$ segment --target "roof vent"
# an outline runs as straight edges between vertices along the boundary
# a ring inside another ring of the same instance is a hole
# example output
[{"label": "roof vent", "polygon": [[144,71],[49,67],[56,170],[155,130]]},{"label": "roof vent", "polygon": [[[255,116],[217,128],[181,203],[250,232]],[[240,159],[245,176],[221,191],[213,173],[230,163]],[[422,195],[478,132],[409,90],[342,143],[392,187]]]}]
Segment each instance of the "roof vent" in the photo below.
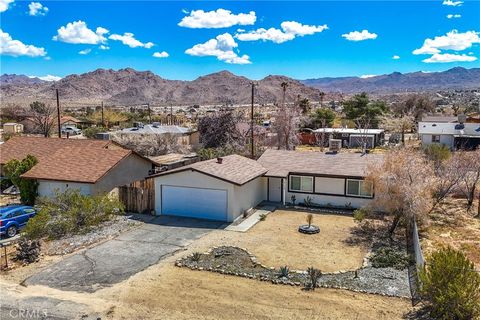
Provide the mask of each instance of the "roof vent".
[{"label": "roof vent", "polygon": [[217,163],[222,164],[223,160],[223,158],[221,157],[217,157]]}]

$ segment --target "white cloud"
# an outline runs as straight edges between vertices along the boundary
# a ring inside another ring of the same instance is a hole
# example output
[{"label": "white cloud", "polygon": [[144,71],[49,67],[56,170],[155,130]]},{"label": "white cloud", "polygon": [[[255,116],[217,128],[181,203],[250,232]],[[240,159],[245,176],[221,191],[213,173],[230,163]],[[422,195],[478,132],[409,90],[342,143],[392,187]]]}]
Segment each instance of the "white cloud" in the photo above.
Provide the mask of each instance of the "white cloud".
[{"label": "white cloud", "polygon": [[378,35],[374,33],[371,33],[367,30],[366,30],[359,31],[353,31],[346,34],[344,34],[341,36],[350,41],[362,41],[372,39],[370,40],[376,39]]},{"label": "white cloud", "polygon": [[416,55],[421,54],[436,54],[441,52],[441,50],[448,50],[461,51],[471,47],[474,43],[480,43],[479,32],[473,31],[468,31],[460,34],[457,30],[453,30],[442,36],[437,36],[433,39],[426,38],[422,47],[411,52]]},{"label": "white cloud", "polygon": [[4,12],[8,10],[9,6],[9,4],[13,3],[15,1],[13,0],[0,0],[0,12]]},{"label": "white cloud", "polygon": [[109,39],[117,41],[120,41],[125,45],[129,46],[130,48],[143,47],[148,49],[154,46],[154,43],[150,42],[143,43],[140,41],[134,38],[134,34],[132,33],[127,32],[122,35],[117,34],[113,34],[109,36]]},{"label": "white cloud", "polygon": [[363,75],[359,77],[363,79],[371,78],[376,76],[378,75]]},{"label": "white cloud", "polygon": [[79,54],[82,55],[86,55],[90,53],[92,51],[90,50],[92,49],[89,48],[79,51]]},{"label": "white cloud", "polygon": [[61,79],[62,79],[62,77],[51,75],[48,75],[44,76],[27,76],[30,78],[38,78],[45,81],[57,81]]},{"label": "white cloud", "polygon": [[461,18],[461,15],[459,14],[449,14],[446,16],[448,19],[457,18]]},{"label": "white cloud", "polygon": [[448,0],[444,0],[442,4],[448,6],[452,6],[456,7],[457,6],[461,6],[463,3],[463,1],[458,1]]},{"label": "white cloud", "polygon": [[251,62],[248,55],[239,56],[233,49],[238,47],[238,45],[235,41],[233,37],[228,33],[223,33],[225,34],[218,35],[215,39],[211,39],[204,43],[195,45],[191,48],[186,50],[185,53],[194,56],[212,56],[217,57],[218,60],[223,61],[230,64],[250,64]]},{"label": "white cloud", "polygon": [[169,57],[169,54],[165,51],[161,51],[163,52],[154,52],[152,56],[158,58],[165,58]]},{"label": "white cloud", "polygon": [[69,23],[65,26],[63,26],[57,30],[57,35],[53,37],[53,40],[67,43],[78,44],[95,44],[104,43],[107,39],[103,36],[110,31],[102,27],[98,27],[95,32],[87,27],[87,24],[83,21],[79,20],[74,22]]},{"label": "white cloud", "polygon": [[13,40],[11,36],[7,33],[0,29],[0,55],[8,55],[16,57],[19,56],[28,56],[33,57],[44,56],[48,55],[44,48],[33,46],[35,45],[27,45],[18,40]]},{"label": "white cloud", "polygon": [[400,59],[400,56],[396,55],[394,55],[393,54],[392,59],[396,60]]},{"label": "white cloud", "polygon": [[323,31],[328,29],[327,25],[316,26],[312,25],[304,25],[298,22],[294,21],[285,21],[281,23],[281,29],[271,28],[267,29],[261,28],[247,32],[241,32],[237,30],[238,33],[235,36],[238,40],[243,41],[255,41],[260,40],[267,41],[271,41],[275,43],[282,43],[293,39],[298,36],[312,35]]},{"label": "white cloud", "polygon": [[48,7],[43,6],[41,3],[37,2],[31,2],[28,7],[29,7],[29,12],[28,12],[30,16],[45,16],[49,9],[48,8]]},{"label": "white cloud", "polygon": [[439,53],[435,53],[429,58],[423,60],[423,62],[428,63],[439,63],[460,62],[471,62],[477,60],[477,58],[473,56],[465,55],[467,54],[456,54],[442,53],[444,54]]},{"label": "white cloud", "polygon": [[195,10],[191,11],[189,16],[186,16],[177,24],[182,27],[193,28],[223,28],[230,27],[236,25],[253,25],[256,20],[256,14],[253,10],[248,13],[244,13],[234,14],[229,10],[221,9],[221,8],[214,11],[210,11],[206,12],[202,10]]},{"label": "white cloud", "polygon": [[100,44],[99,49],[104,50],[109,50],[110,48],[110,47],[105,45],[101,45]]}]

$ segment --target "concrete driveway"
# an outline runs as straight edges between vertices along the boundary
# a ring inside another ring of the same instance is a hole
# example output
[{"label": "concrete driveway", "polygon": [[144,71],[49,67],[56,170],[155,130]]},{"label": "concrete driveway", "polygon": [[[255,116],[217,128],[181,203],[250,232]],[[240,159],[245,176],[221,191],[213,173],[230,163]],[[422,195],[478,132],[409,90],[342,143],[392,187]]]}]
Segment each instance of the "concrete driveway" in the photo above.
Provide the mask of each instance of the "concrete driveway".
[{"label": "concrete driveway", "polygon": [[113,239],[69,257],[43,270],[27,279],[24,283],[28,285],[43,285],[63,290],[72,291],[93,292],[97,290],[120,282],[158,262],[163,258],[183,249],[195,240],[215,229],[221,228],[225,223],[218,222],[176,217],[160,216],[156,217],[150,216],[135,215],[134,218],[146,222],[141,227],[121,235]]}]

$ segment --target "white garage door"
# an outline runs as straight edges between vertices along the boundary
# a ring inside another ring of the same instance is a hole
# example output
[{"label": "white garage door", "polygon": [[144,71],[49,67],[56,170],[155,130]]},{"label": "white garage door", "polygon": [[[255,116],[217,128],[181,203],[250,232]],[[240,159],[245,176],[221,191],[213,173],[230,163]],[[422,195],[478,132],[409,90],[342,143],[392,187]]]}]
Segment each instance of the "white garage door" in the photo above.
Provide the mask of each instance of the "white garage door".
[{"label": "white garage door", "polygon": [[162,214],[189,217],[213,220],[227,221],[227,191],[225,190],[183,187],[167,186],[162,186],[162,198],[161,202],[162,208]]}]

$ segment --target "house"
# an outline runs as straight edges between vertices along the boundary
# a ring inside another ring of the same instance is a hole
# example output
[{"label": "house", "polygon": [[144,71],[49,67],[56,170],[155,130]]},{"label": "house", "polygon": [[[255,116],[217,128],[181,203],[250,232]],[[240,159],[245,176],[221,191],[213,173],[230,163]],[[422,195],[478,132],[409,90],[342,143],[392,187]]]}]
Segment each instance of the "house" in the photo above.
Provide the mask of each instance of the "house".
[{"label": "house", "polygon": [[232,155],[221,158],[198,162],[187,166],[153,175],[147,178],[154,178],[155,194],[155,210],[157,214],[163,214],[226,221],[234,221],[246,211],[264,201],[274,202],[284,204],[293,202],[300,203],[306,200],[319,205],[355,208],[365,206],[374,196],[372,183],[364,181],[368,165],[382,159],[382,155],[351,153],[328,154],[317,152],[308,152],[273,150],[269,149],[256,161],[237,155]]},{"label": "house", "polygon": [[320,128],[312,131],[315,135],[317,143],[322,139],[322,135],[325,135],[323,141],[328,144],[329,139],[342,139],[342,147],[355,148],[361,147],[365,142],[367,148],[373,148],[381,145],[384,141],[384,129],[366,129],[344,128]]},{"label": "house", "polygon": [[428,145],[434,143],[444,144],[452,150],[465,149],[474,149],[480,147],[480,123],[444,122],[418,122],[418,132],[422,145]]},{"label": "house", "polygon": [[75,189],[86,195],[92,195],[110,192],[116,187],[128,184],[134,181],[143,179],[155,167],[156,163],[112,142],[86,139],[81,140],[71,139],[27,137],[13,137],[0,146],[0,163],[3,170],[3,165],[12,159],[21,160],[31,153],[39,162],[21,177],[38,180],[38,192],[39,196],[52,196],[57,190],[62,192],[68,189]]},{"label": "house", "polygon": [[14,134],[23,133],[24,128],[23,124],[17,123],[5,123],[3,126],[4,133],[7,134]]},{"label": "house", "polygon": [[167,135],[176,136],[179,144],[184,145],[199,145],[199,133],[188,128],[174,125],[162,125],[157,122],[153,122],[155,123],[145,125],[141,123],[137,123],[134,127],[99,134],[97,138],[104,139],[110,139],[111,136],[116,136],[118,137],[130,135]]}]

